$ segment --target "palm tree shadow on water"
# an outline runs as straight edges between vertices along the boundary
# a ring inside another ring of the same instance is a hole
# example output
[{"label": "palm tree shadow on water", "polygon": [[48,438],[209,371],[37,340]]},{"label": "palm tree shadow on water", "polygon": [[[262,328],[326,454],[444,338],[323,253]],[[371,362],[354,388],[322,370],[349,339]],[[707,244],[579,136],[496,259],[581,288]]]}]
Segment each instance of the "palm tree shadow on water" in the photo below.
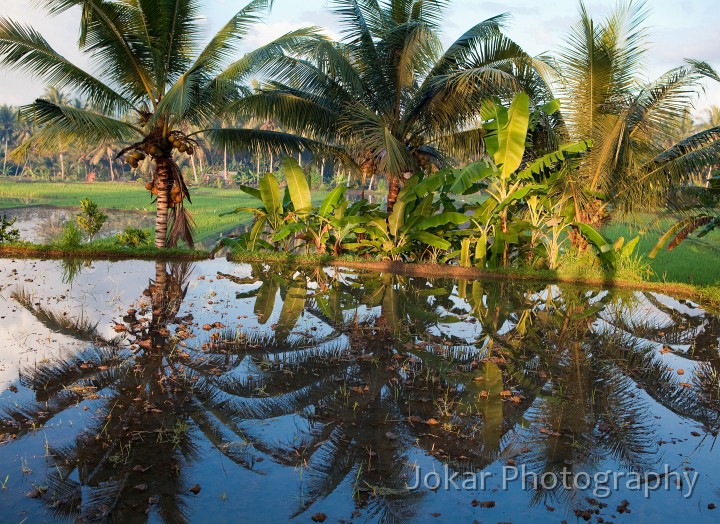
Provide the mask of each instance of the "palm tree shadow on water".
[{"label": "palm tree shadow on water", "polygon": [[[651,295],[588,292],[577,288],[501,282],[429,280],[363,272],[334,274],[318,270],[255,266],[249,279],[221,273],[216,277],[239,285],[236,300],[251,300],[260,329],[233,329],[217,323],[196,332],[193,315],[179,316],[193,271],[192,265],[158,263],[137,310],[129,310],[115,329],[124,340],[102,340],[92,326],[78,321],[73,335],[90,343],[89,348],[62,360],[23,370],[20,383],[35,394],[34,401],[4,409],[0,430],[18,440],[32,437],[37,428],[81,402],[89,406],[87,424],[63,445],[46,444],[47,478],[34,493],[58,519],[144,521],[151,513],[168,522],[191,521],[193,481],[184,473],[201,460],[201,439],[272,489],[271,478],[260,475],[256,465],[266,458],[297,473],[301,482],[289,519],[312,511],[331,496],[347,497],[346,506],[379,521],[403,521],[416,517],[428,490],[408,490],[420,465],[447,465],[450,472],[476,473],[496,464],[525,464],[536,473],[590,470],[609,456],[620,467],[635,471],[651,470],[662,461],[653,409],[654,402],[704,425],[710,434],[718,429],[718,320],[711,316],[694,316]],[[691,383],[680,383],[669,371],[657,346],[677,348],[697,344],[698,351],[673,354],[698,368]],[[578,508],[584,494],[561,486],[552,490],[534,489],[528,503]],[[656,325],[632,315],[637,301],[653,306],[671,320]],[[14,297],[45,323],[53,324],[53,312],[40,310],[21,290]],[[252,423],[263,420],[272,430],[258,433]],[[277,422],[290,419],[296,424],[290,434]],[[248,516],[263,509],[248,507]]]}]

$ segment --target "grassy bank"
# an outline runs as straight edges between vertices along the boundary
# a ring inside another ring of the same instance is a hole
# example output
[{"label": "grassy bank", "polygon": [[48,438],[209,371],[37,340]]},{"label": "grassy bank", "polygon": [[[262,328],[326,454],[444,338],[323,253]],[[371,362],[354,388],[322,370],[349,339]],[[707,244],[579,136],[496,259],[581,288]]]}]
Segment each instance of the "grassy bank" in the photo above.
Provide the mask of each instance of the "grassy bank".
[{"label": "grassy bank", "polygon": [[[720,265],[717,260],[720,255],[720,231],[715,231],[700,239],[690,237],[684,241],[672,251],[663,250],[659,252],[655,259],[648,261],[655,274],[649,280],[659,282],[666,282],[687,283],[703,285],[710,284],[720,284]],[[637,249],[638,254],[646,256],[650,253],[662,235],[676,221],[670,218],[659,219],[657,215],[643,214],[631,220],[627,219],[617,219],[605,228],[603,232],[608,238],[616,239],[621,236],[628,240],[633,239],[643,228],[648,230],[641,236]]]},{"label": "grassy bank", "polygon": [[[76,207],[81,199],[89,197],[98,204],[101,209],[114,209],[154,214],[149,194],[140,183],[96,183],[18,182],[14,180],[0,179],[0,209],[39,204]],[[687,240],[671,252],[662,250],[654,260],[646,260],[653,272],[649,280],[655,282],[694,284],[702,286],[720,284],[720,265],[717,261],[720,250],[720,232],[713,232],[702,240]],[[206,247],[210,247],[220,234],[250,221],[250,213],[220,217],[219,215],[239,207],[255,207],[257,202],[238,189],[197,188],[191,188],[193,203],[189,208],[196,222],[196,239]],[[664,230],[672,224],[672,219],[659,220],[656,215],[643,215],[633,220],[617,220],[605,227],[604,234],[609,238],[616,239],[622,235],[627,241],[635,236],[639,230],[649,229],[641,238],[637,251],[639,255],[647,257]],[[578,278],[598,278],[580,261],[570,261],[574,267],[562,269],[568,276]],[[96,246],[94,242],[87,250],[101,252],[112,252],[115,248],[108,244]],[[615,276],[623,280],[637,280],[637,275],[633,279],[631,270]],[[318,203],[324,196],[325,192],[313,192],[313,200]]]}]

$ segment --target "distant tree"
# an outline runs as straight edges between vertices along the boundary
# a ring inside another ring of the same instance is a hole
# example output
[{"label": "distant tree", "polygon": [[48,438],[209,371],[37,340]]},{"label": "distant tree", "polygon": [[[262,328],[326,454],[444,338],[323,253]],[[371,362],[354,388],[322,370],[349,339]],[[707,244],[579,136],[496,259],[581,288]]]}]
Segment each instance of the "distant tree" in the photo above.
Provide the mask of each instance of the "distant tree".
[{"label": "distant tree", "polygon": [[17,129],[17,111],[14,107],[3,104],[0,108],[0,140],[2,140],[4,153],[3,158],[3,165],[2,174],[5,175],[6,171],[8,155],[8,149],[9,143],[12,139]]}]

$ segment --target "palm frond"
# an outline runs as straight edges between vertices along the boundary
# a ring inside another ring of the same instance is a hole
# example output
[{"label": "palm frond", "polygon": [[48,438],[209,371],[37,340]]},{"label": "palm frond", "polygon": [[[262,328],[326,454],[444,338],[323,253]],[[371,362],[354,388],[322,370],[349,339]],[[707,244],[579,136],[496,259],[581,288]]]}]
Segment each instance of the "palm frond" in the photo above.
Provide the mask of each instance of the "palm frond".
[{"label": "palm frond", "polygon": [[40,77],[46,82],[60,89],[67,88],[74,90],[80,96],[86,97],[91,104],[106,113],[115,114],[132,110],[133,106],[128,100],[98,79],[73,64],[54,50],[42,36],[31,27],[0,17],[0,63],[11,68]]},{"label": "palm frond", "polygon": [[614,196],[618,204],[626,201],[629,194],[634,202],[638,194],[642,194],[637,205],[653,205],[657,200],[659,195],[667,195],[672,186],[686,182],[691,175],[701,173],[709,167],[717,165],[720,158],[720,128],[712,128],[689,137],[664,151],[651,160],[636,177],[625,181]]},{"label": "palm frond", "polygon": [[232,104],[228,108],[228,112],[249,116],[265,120],[276,118],[283,127],[299,135],[309,137],[323,136],[328,140],[336,133],[337,125],[340,114],[329,106],[332,102],[312,96],[295,89],[278,84],[272,84],[273,89],[258,94],[245,97]]},{"label": "palm frond", "polygon": [[222,92],[227,89],[227,85],[235,85],[240,81],[246,79],[251,73],[266,73],[265,68],[275,60],[283,58],[286,52],[290,52],[297,46],[303,45],[309,40],[324,38],[318,29],[313,27],[294,30],[247,54],[229,65],[224,69],[213,79],[208,88]]},{"label": "palm frond", "polygon": [[[145,100],[154,103],[158,96],[158,87],[152,78],[158,56],[151,45],[164,36],[157,31],[148,33],[153,19],[144,16],[141,7],[145,7],[148,3],[134,4],[123,2],[93,1],[83,1],[83,24],[81,28],[80,48],[89,54],[93,63],[98,69],[102,76],[113,79],[121,89],[125,97],[135,103]],[[45,0],[46,5],[52,9],[53,2]]]},{"label": "palm frond", "polygon": [[195,64],[200,65],[209,75],[218,71],[230,59],[236,54],[238,44],[248,33],[251,27],[262,19],[262,13],[269,11],[273,4],[273,0],[253,0],[231,18],[216,34],[199,54]]},{"label": "palm frond", "polygon": [[481,44],[486,39],[498,36],[505,22],[510,16],[506,13],[485,20],[477,24],[468,30],[461,36],[453,42],[438,61],[429,74],[428,79],[447,74],[466,63],[467,59],[473,54],[476,46]]},{"label": "palm frond", "polygon": [[671,140],[675,135],[675,128],[683,117],[687,108],[693,104],[702,86],[701,81],[707,78],[717,79],[717,74],[707,63],[695,61],[688,65],[675,68],[669,71],[647,86],[641,89],[630,107],[626,118],[630,136],[639,135],[647,139],[652,138],[657,142]]},{"label": "palm frond", "polygon": [[22,117],[32,122],[38,127],[38,131],[27,141],[14,151],[13,155],[21,156],[25,154],[31,149],[38,151],[56,151],[61,149],[71,142],[86,145],[96,145],[106,142],[129,142],[142,136],[141,130],[128,123],[89,111],[65,105],[57,105],[45,100],[39,99],[32,104],[21,108]]},{"label": "palm frond", "polygon": [[128,43],[138,57],[144,58],[137,50],[139,49],[150,54],[144,62],[147,68],[152,74],[152,83],[155,89],[155,99],[160,99],[164,94],[168,85],[172,85],[192,65],[192,55],[200,41],[202,26],[198,23],[200,4],[198,0],[157,0],[153,2],[149,0],[140,0],[123,13],[122,27],[126,29],[125,35]]}]

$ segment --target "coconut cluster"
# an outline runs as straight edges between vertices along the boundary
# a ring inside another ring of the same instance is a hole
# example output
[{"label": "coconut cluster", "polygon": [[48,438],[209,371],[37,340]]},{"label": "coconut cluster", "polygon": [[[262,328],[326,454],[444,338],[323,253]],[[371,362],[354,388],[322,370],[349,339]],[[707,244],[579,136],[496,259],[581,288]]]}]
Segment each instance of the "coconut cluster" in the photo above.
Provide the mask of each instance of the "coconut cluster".
[{"label": "coconut cluster", "polygon": [[138,166],[140,161],[145,160],[146,156],[141,150],[136,150],[129,153],[125,156],[126,163],[130,165],[135,170]]},{"label": "coconut cluster", "polygon": [[146,142],[140,145],[134,150],[125,155],[126,163],[130,165],[134,169],[138,167],[139,163],[146,158],[146,153],[152,157],[158,157],[168,150],[176,149],[180,152],[189,155],[194,155],[194,149],[193,142],[177,132],[171,132],[167,138],[167,142],[163,141],[160,145],[150,142]]},{"label": "coconut cluster", "polygon": [[194,151],[193,145],[185,139],[182,135],[171,133],[168,137],[168,141],[172,148],[177,149],[179,152],[188,154],[189,155],[193,155]]},{"label": "coconut cluster", "polygon": [[[156,159],[161,156],[166,155],[174,149],[182,153],[189,155],[193,155],[195,142],[177,131],[173,131],[167,136],[167,140],[161,138],[157,138],[153,141],[148,140],[135,146],[134,150],[126,154],[126,162],[133,168],[137,168],[140,162],[146,158],[146,155]],[[184,196],[182,188],[179,182],[174,179],[174,177],[170,177],[166,182],[170,195],[170,206],[174,207],[182,202]],[[155,175],[152,180],[145,185],[145,188],[154,195],[158,195],[159,189]]]}]

